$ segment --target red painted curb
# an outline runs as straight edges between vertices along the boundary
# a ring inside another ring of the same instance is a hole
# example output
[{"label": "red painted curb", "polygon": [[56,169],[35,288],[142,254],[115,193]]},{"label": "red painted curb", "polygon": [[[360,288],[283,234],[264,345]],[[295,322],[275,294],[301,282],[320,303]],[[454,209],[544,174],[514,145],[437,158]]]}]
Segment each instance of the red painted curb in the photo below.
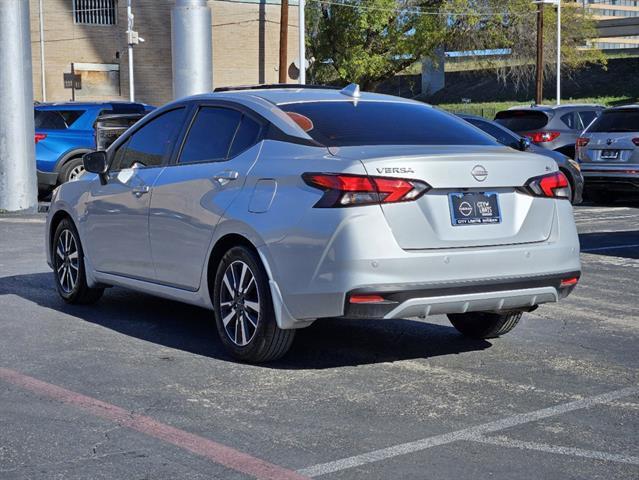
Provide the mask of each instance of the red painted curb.
[{"label": "red painted curb", "polygon": [[293,471],[257,458],[211,440],[159,422],[150,417],[133,413],[122,408],[39,380],[12,370],[0,367],[0,379],[44,397],[48,397],[78,408],[95,416],[109,420],[131,429],[207,458],[218,464],[261,480],[308,480],[308,478]]}]

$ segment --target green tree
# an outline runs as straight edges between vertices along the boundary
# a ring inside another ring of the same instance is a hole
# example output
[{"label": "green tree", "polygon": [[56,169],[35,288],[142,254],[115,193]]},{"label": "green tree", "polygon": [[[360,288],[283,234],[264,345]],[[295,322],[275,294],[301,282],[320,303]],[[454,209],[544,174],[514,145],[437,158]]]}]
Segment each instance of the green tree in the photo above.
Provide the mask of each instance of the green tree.
[{"label": "green tree", "polygon": [[[307,8],[308,54],[313,60],[309,73],[312,81],[319,83],[341,83],[358,82],[364,89],[371,89],[379,82],[389,78],[425,58],[433,57],[438,48],[444,48],[448,51],[471,50],[510,49],[506,62],[503,57],[475,56],[476,65],[487,68],[497,67],[498,77],[503,81],[513,82],[517,86],[530,81],[534,77],[536,44],[536,5],[528,0],[316,0],[309,3]],[[564,2],[562,10],[562,67],[567,73],[589,62],[606,62],[600,50],[585,48],[587,40],[596,36],[593,19],[580,7],[580,2]],[[544,46],[546,75],[554,75],[554,60],[556,44],[556,15],[554,7],[546,6],[545,13]]]}]

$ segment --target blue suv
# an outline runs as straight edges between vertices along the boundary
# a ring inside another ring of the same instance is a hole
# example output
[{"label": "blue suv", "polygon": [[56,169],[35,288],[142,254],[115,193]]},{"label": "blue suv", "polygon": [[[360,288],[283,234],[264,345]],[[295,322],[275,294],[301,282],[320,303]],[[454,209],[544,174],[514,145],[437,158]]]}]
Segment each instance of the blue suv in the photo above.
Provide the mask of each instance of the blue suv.
[{"label": "blue suv", "polygon": [[95,134],[94,129],[97,118],[104,114],[127,114],[131,113],[142,114],[151,111],[154,107],[139,103],[122,102],[86,103],[67,102],[59,103],[36,104],[34,108],[36,159],[39,190],[46,192],[57,185],[74,179],[84,171],[82,157],[85,153],[95,150]]}]

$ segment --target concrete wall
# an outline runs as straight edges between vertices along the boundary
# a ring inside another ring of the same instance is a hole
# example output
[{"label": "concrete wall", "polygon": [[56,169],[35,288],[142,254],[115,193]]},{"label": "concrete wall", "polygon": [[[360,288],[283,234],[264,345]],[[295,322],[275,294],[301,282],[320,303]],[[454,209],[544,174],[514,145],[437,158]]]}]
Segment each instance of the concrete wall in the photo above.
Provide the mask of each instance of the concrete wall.
[{"label": "concrete wall", "polygon": [[[280,5],[274,0],[238,0],[221,2],[208,1],[212,10],[213,72],[214,87],[278,82]],[[78,25],[74,23],[71,0],[44,0],[45,72],[48,101],[66,101],[71,99],[71,90],[63,87],[63,72],[70,72],[71,62],[113,64],[120,64],[120,99],[128,99],[128,58],[125,32],[127,27],[125,0],[118,0],[118,25],[110,26]],[[136,99],[151,104],[160,105],[172,99],[170,11],[174,0],[157,0],[153,2],[133,0],[135,20],[135,29],[146,42],[134,47]],[[31,1],[31,28],[33,59],[34,98],[42,101],[41,88],[38,1]],[[297,6],[291,5],[289,9],[289,28],[288,61],[290,66],[298,55]],[[105,100],[114,98],[99,95],[96,88],[93,92],[77,91],[76,100]],[[290,74],[297,74],[292,68]]]}]

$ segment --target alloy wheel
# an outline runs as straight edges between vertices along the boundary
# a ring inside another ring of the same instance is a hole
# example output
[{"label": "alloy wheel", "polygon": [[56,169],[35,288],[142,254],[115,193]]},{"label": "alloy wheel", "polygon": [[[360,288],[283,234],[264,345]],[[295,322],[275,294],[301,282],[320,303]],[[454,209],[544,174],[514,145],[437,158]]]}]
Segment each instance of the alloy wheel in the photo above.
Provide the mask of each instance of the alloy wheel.
[{"label": "alloy wheel", "polygon": [[55,251],[55,264],[56,272],[59,284],[64,293],[69,294],[73,291],[77,283],[79,274],[79,254],[76,240],[73,234],[69,229],[64,229],[59,236]]},{"label": "alloy wheel", "polygon": [[254,274],[246,263],[240,260],[236,260],[229,265],[224,273],[220,290],[220,310],[223,326],[228,337],[235,345],[242,346],[248,345],[256,334],[260,318],[260,298]]},{"label": "alloy wheel", "polygon": [[73,181],[79,178],[85,171],[85,167],[81,164],[73,168],[69,173],[69,178],[68,176],[69,181]]}]

